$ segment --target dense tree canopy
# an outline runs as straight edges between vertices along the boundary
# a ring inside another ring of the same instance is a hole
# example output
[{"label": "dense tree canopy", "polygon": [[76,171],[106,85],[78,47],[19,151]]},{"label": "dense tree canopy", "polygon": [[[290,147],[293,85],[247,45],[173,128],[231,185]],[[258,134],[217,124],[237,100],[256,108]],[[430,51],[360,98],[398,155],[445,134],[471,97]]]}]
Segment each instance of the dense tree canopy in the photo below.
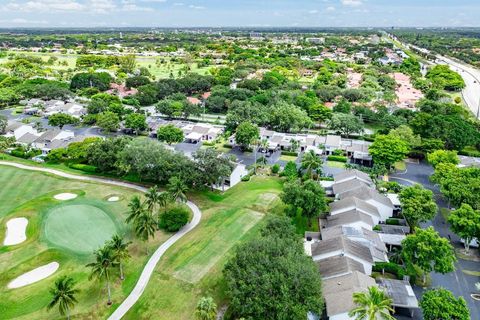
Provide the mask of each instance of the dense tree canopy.
[{"label": "dense tree canopy", "polygon": [[449,291],[442,288],[436,288],[427,291],[424,293],[420,302],[420,306],[423,312],[423,316],[425,320],[453,319],[458,320],[470,320],[470,312],[466,302],[462,296],[457,298]]},{"label": "dense tree canopy", "polygon": [[320,279],[317,268],[312,259],[304,254],[301,242],[288,218],[276,217],[272,216],[268,220],[260,235],[238,247],[235,254],[225,266],[224,273],[227,289],[227,295],[232,313],[236,318],[276,320],[301,320],[305,319],[307,312],[311,311],[320,314],[323,306]]}]

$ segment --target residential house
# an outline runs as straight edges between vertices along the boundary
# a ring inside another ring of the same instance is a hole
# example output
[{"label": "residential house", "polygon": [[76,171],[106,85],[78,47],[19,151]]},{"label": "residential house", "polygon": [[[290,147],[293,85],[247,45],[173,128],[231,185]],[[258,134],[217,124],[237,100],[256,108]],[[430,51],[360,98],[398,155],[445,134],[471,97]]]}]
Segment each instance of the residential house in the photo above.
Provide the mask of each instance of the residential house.
[{"label": "residential house", "polygon": [[329,228],[339,226],[345,226],[358,228],[362,228],[370,230],[373,230],[373,228],[376,224],[372,216],[356,209],[352,209],[344,212],[332,215],[328,215],[324,220],[320,220],[322,229],[325,228]]},{"label": "residential house", "polygon": [[365,274],[365,271],[362,263],[345,256],[335,256],[333,257],[327,258],[316,262],[318,269],[323,281],[333,278],[344,276],[352,273],[357,271]]},{"label": "residential house", "polygon": [[334,174],[334,179],[335,183],[338,183],[350,180],[356,180],[361,181],[367,184],[368,185],[373,185],[373,182],[369,175],[359,170],[354,169],[352,170],[347,170],[342,172],[335,175]]},{"label": "residential house", "polygon": [[17,140],[21,137],[27,133],[29,133],[33,135],[38,135],[38,131],[30,125],[14,121],[10,121],[7,125],[5,129],[5,136],[8,137],[13,137]]},{"label": "residential house", "polygon": [[353,320],[356,319],[347,315],[356,306],[353,300],[353,293],[366,292],[368,288],[377,285],[374,279],[367,275],[358,271],[353,272],[342,276],[324,280],[322,284],[326,307],[326,312],[329,320]]},{"label": "residential house", "polygon": [[376,189],[363,185],[359,187],[345,192],[336,196],[341,200],[343,199],[356,198],[361,199],[371,205],[376,207],[381,217],[381,222],[385,222],[389,218],[393,217],[394,207],[391,200],[387,197],[379,193]]},{"label": "residential house", "polygon": [[311,243],[311,251],[312,259],[316,262],[321,263],[321,260],[336,256],[345,256],[362,264],[367,275],[371,275],[374,262],[373,256],[369,248],[357,242],[353,241],[342,235],[337,237],[336,237]]},{"label": "residential house", "polygon": [[356,210],[370,216],[375,224],[376,225],[381,221],[382,217],[377,207],[367,202],[356,197],[347,197],[340,200],[334,202],[330,204],[330,214],[331,216],[347,212],[352,210]]},{"label": "residential house", "polygon": [[371,230],[364,228],[360,228],[349,226],[342,225],[344,226],[337,226],[326,228],[321,230],[321,236],[322,240],[326,240],[343,236],[362,245],[363,245],[369,249],[375,262],[388,262],[387,249],[385,245],[378,234]]}]

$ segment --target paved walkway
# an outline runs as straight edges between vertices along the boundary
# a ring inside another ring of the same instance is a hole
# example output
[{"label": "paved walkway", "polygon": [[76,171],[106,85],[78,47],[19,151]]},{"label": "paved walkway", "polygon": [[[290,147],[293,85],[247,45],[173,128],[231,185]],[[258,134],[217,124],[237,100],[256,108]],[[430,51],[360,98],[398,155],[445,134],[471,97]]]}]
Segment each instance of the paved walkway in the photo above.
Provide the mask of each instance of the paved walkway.
[{"label": "paved walkway", "polygon": [[[133,290],[129,295],[108,319],[111,320],[118,320],[122,318],[138,300],[144,291],[147,285],[149,280],[152,275],[157,264],[163,255],[175,242],[198,225],[201,219],[201,211],[193,202],[187,201],[186,205],[193,211],[193,220],[190,222],[160,246],[152,255],[145,266]],[[106,178],[76,175],[53,169],[25,165],[17,163],[4,161],[0,161],[0,165],[12,166],[18,168],[28,170],[44,172],[71,179],[96,182],[128,188],[137,190],[145,193],[148,189],[142,186],[126,182],[119,181]]]}]

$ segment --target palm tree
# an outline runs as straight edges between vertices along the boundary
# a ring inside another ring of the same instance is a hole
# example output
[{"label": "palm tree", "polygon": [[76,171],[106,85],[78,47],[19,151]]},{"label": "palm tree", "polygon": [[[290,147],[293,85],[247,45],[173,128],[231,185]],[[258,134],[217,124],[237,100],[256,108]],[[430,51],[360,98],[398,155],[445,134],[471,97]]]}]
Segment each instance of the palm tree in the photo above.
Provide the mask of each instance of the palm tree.
[{"label": "palm tree", "polygon": [[186,193],[188,189],[188,188],[180,178],[176,177],[171,177],[167,186],[167,189],[173,199],[176,201],[186,202],[187,200]]},{"label": "palm tree", "polygon": [[354,317],[358,320],[396,320],[391,314],[395,310],[391,307],[392,301],[384,291],[375,286],[369,287],[367,292],[359,292],[353,294],[353,300],[356,305],[356,307],[349,312],[349,317]]},{"label": "palm tree", "polygon": [[127,260],[131,257],[128,251],[128,247],[131,243],[129,240],[128,242],[122,237],[117,234],[112,237],[108,244],[110,248],[113,252],[116,260],[119,266],[120,275],[120,279],[124,281],[124,277],[122,261]]},{"label": "palm tree", "polygon": [[215,320],[217,316],[217,307],[215,303],[211,297],[202,297],[197,304],[195,312],[195,318],[199,320]]},{"label": "palm tree", "polygon": [[165,212],[166,212],[167,207],[173,200],[169,192],[163,191],[164,192],[160,192],[158,196],[158,201],[159,205],[163,207]]},{"label": "palm tree", "polygon": [[47,306],[47,310],[50,310],[58,304],[60,314],[64,316],[66,315],[67,319],[70,319],[70,311],[78,301],[76,300],[75,295],[80,291],[74,288],[75,286],[75,282],[72,277],[63,276],[55,281],[54,286],[49,290],[52,296],[52,300]]},{"label": "palm tree", "polygon": [[152,214],[154,210],[156,205],[159,204],[159,194],[160,194],[158,186],[154,186],[149,189],[148,190],[145,195],[146,198],[145,203],[148,210],[149,210]]},{"label": "palm tree", "polygon": [[129,215],[126,220],[127,224],[134,220],[145,211],[145,206],[138,195],[135,195],[130,201],[128,205],[129,209],[130,210]]},{"label": "palm tree", "polygon": [[302,158],[301,163],[302,168],[306,170],[310,176],[311,180],[313,177],[313,171],[317,170],[321,167],[322,163],[323,163],[321,158],[315,154],[313,150],[309,150],[311,151],[305,153]]},{"label": "palm tree", "polygon": [[115,258],[113,250],[107,245],[94,252],[95,258],[95,262],[90,263],[85,266],[92,268],[89,278],[90,280],[96,278],[100,280],[104,279],[106,281],[108,296],[108,305],[112,304],[111,298],[110,281],[110,269],[118,264]]},{"label": "palm tree", "polygon": [[[135,235],[143,241],[146,242],[150,239],[149,238],[154,236],[156,230],[157,224],[152,214],[151,214],[147,211],[146,211],[136,218],[135,223]],[[147,256],[148,254],[148,244],[146,250],[147,252]]]}]

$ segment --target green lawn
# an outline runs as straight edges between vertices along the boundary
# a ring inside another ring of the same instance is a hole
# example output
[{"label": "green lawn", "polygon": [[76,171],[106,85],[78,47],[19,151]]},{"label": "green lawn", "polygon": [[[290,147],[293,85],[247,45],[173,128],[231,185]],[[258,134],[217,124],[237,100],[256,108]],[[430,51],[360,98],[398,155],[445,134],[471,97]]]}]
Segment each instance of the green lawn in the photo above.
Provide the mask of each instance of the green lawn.
[{"label": "green lawn", "polygon": [[159,264],[142,297],[124,319],[192,319],[195,306],[199,298],[205,295],[214,297],[219,307],[225,303],[225,287],[221,273],[223,266],[232,253],[232,249],[240,243],[252,237],[258,232],[261,221],[266,214],[280,214],[284,209],[278,196],[282,188],[280,179],[272,177],[253,177],[250,182],[243,182],[223,194],[208,192],[192,194],[190,198],[202,209],[203,214],[201,223],[198,227],[184,237],[169,250]]},{"label": "green lawn", "polygon": [[281,155],[280,158],[280,160],[288,162],[291,161],[295,162],[296,161],[298,157],[296,156],[285,155]]},{"label": "green lawn", "polygon": [[336,161],[327,161],[326,164],[326,166],[334,168],[339,168],[344,169],[345,167],[345,163]]},{"label": "green lawn", "polygon": [[[73,317],[81,319],[102,319],[112,312],[114,308],[107,308],[104,285],[95,281],[88,281],[89,271],[84,265],[92,261],[92,254],[86,254],[85,246],[94,247],[115,231],[125,232],[127,238],[133,242],[130,249],[132,257],[124,266],[127,277],[122,283],[118,278],[118,270],[112,273],[113,285],[112,290],[114,305],[119,304],[132,289],[148,257],[145,253],[147,245],[151,252],[171,235],[158,232],[148,245],[134,239],[130,228],[124,225],[128,201],[137,192],[127,189],[94,183],[74,181],[43,173],[27,171],[0,165],[0,240],[2,244],[5,236],[5,223],[10,219],[16,217],[24,217],[28,219],[27,240],[21,244],[7,247],[0,245],[0,319],[62,319],[56,309],[47,313],[46,306],[50,300],[49,289],[55,280],[62,275],[70,275],[77,281],[80,292],[77,298],[79,303],[73,311]],[[7,284],[18,276],[35,268],[54,261],[59,262],[60,268],[54,275],[31,285],[16,289],[7,289]],[[54,195],[66,192],[75,193],[79,196],[73,200],[65,201],[55,200]],[[121,200],[117,202],[105,201],[112,195],[119,196]],[[50,220],[57,212],[59,216]],[[54,232],[45,234],[45,230]],[[63,249],[68,245],[69,249]]]},{"label": "green lawn", "polygon": [[44,226],[42,229],[45,240],[54,247],[58,247],[81,254],[89,254],[99,248],[115,234],[121,232],[121,223],[114,220],[116,216],[107,214],[101,203],[97,204],[80,200],[81,201],[71,200],[68,204],[56,206],[47,212]]}]

